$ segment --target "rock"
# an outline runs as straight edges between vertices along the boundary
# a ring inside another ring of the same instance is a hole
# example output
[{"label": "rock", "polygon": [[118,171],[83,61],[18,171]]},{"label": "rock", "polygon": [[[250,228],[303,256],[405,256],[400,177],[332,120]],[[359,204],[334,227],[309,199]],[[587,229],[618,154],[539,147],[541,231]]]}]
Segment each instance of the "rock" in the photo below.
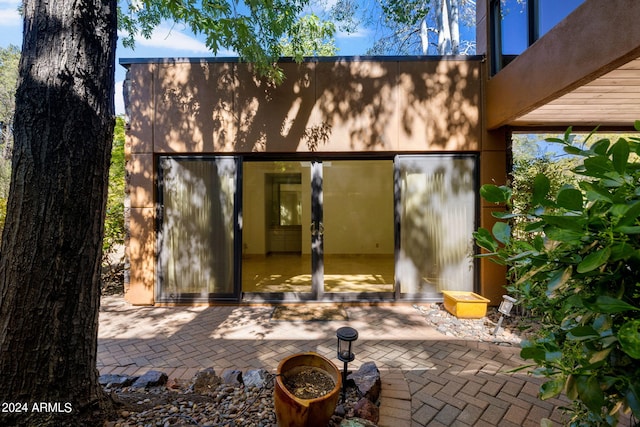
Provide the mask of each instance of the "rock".
[{"label": "rock", "polygon": [[189,384],[185,380],[181,380],[176,378],[169,378],[165,386],[167,389],[174,390],[184,390],[188,388]]},{"label": "rock", "polygon": [[164,372],[154,370],[150,370],[141,376],[132,384],[131,388],[144,388],[164,385],[167,380],[167,376]]},{"label": "rock", "polygon": [[361,394],[363,396],[373,402],[377,402],[379,398],[381,389],[381,382],[380,373],[375,363],[376,362],[365,362],[360,368],[359,370],[348,375],[347,379],[353,381]]},{"label": "rock", "polygon": [[364,419],[372,422],[375,424],[377,424],[379,420],[379,407],[366,398],[361,398],[356,404],[354,408],[354,413],[355,417]]},{"label": "rock", "polygon": [[340,427],[377,427],[377,425],[376,424],[364,419],[360,418],[347,418],[349,419],[345,419],[340,423]]},{"label": "rock", "polygon": [[194,392],[199,393],[207,393],[214,392],[218,386],[221,382],[221,378],[216,375],[214,368],[207,368],[195,374],[193,388]]},{"label": "rock", "polygon": [[245,387],[253,387],[262,388],[265,384],[265,383],[269,378],[268,372],[263,369],[254,369],[247,371],[242,379],[244,383]]},{"label": "rock", "polygon": [[224,371],[222,375],[222,380],[224,384],[233,385],[238,385],[243,383],[242,375],[242,371],[229,369],[225,371]]},{"label": "rock", "polygon": [[138,377],[132,377],[125,375],[110,374],[106,374],[99,377],[99,384],[108,388],[118,388],[130,386]]}]

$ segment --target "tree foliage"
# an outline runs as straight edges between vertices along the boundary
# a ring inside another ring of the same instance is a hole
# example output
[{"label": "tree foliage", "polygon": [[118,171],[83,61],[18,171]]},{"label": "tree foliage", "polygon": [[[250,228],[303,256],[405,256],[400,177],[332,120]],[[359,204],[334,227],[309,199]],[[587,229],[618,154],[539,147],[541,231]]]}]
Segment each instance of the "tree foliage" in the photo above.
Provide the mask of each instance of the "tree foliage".
[{"label": "tree foliage", "polygon": [[15,93],[18,75],[18,66],[20,55],[20,50],[15,46],[11,45],[6,48],[0,48],[0,231],[3,229],[6,216],[6,205],[9,189],[11,167],[10,162],[11,153],[13,145],[13,117],[15,109]]},{"label": "tree foliage", "polygon": [[125,236],[125,221],[124,217],[125,213],[124,201],[125,197],[125,155],[124,151],[125,139],[124,117],[116,117],[111,154],[111,161],[109,171],[109,182],[105,220],[105,227],[103,243],[103,257],[110,253],[118,245],[124,244]]},{"label": "tree foliage", "polygon": [[169,0],[142,0],[129,2],[119,8],[119,27],[126,33],[122,43],[128,47],[133,47],[135,37],[139,34],[148,38],[155,27],[165,20],[186,25],[193,33],[205,35],[206,45],[215,54],[223,48],[234,50],[242,59],[255,64],[257,72],[270,77],[279,82],[284,77],[276,64],[278,58],[283,55],[282,39],[290,41],[286,52],[289,56],[300,57],[306,54],[297,50],[310,48],[308,44],[297,42],[302,39],[309,40],[308,34],[302,35],[298,31],[305,31],[315,25],[316,34],[322,37],[327,36],[331,29],[329,24],[317,22],[317,18],[301,15],[308,0],[216,0],[201,2],[177,2]]},{"label": "tree foliage", "polygon": [[376,38],[368,53],[375,54],[397,55],[432,54],[442,55],[449,54],[468,54],[475,52],[475,44],[473,40],[460,39],[459,29],[461,25],[472,27],[475,23],[475,0],[370,0],[364,3],[358,0],[339,0],[332,9],[334,18],[338,24],[350,30],[362,25],[377,29]]},{"label": "tree foliage", "polygon": [[336,54],[337,50],[334,37],[336,29],[333,22],[321,20],[316,14],[306,14],[299,19],[293,26],[287,37],[280,38],[280,54],[283,56],[293,57],[296,61],[300,62],[304,56],[332,56]]},{"label": "tree foliage", "polygon": [[[524,213],[506,212],[495,214],[499,220],[490,231],[482,228],[475,233],[476,243],[488,252],[483,254],[517,271],[514,289],[519,289],[519,302],[542,315],[543,327],[538,336],[523,344],[522,358],[534,361],[535,373],[549,378],[540,388],[540,398],[546,399],[564,392],[573,403],[567,410],[571,415],[570,426],[612,426],[618,423],[621,412],[630,411],[635,418],[640,418],[640,224],[640,137],[636,136],[614,140],[600,139],[589,145],[575,145],[569,128],[563,137],[548,140],[562,146],[565,152],[582,159],[571,171],[579,178],[576,184],[564,186],[552,193],[549,177],[537,173],[532,182],[532,203]],[[506,186],[484,185],[480,192],[487,201],[512,206],[513,190]],[[510,221],[518,217],[526,217],[528,238],[522,240],[512,233]],[[636,129],[640,132],[640,122],[636,122]]]}]

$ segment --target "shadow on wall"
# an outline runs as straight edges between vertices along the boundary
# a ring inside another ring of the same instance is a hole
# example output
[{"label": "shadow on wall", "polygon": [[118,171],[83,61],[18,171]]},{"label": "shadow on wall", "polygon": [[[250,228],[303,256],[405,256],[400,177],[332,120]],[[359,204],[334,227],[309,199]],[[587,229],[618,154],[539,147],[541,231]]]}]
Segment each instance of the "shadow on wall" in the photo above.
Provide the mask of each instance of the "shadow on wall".
[{"label": "shadow on wall", "polygon": [[212,153],[217,152],[263,152],[461,150],[479,150],[480,117],[479,113],[480,63],[478,59],[458,60],[443,58],[424,58],[418,61],[378,60],[358,61],[338,58],[334,61],[326,61],[280,64],[287,77],[278,87],[253,75],[251,64],[197,61],[131,65],[130,78],[132,152]]}]

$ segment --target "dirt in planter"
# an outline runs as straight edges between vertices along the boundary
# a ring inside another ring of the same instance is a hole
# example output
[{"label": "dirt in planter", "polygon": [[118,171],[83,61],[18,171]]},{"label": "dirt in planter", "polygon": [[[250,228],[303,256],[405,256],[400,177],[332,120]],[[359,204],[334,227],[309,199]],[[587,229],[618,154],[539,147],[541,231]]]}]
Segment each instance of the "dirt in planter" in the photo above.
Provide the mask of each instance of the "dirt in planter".
[{"label": "dirt in planter", "polygon": [[335,387],[335,383],[332,377],[324,371],[313,367],[304,367],[298,371],[291,373],[285,376],[283,382],[286,387],[292,394],[301,399],[313,399],[321,397],[332,391]]}]

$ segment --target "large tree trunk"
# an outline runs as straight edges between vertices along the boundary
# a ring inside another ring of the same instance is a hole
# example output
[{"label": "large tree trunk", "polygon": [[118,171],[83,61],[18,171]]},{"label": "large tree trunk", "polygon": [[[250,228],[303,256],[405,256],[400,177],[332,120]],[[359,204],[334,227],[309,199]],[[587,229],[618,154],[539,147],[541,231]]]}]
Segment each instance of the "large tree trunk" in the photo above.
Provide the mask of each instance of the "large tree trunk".
[{"label": "large tree trunk", "polygon": [[458,55],[460,52],[459,48],[460,42],[460,36],[459,25],[460,13],[459,0],[447,0],[449,23],[449,29],[451,37],[451,54]]},{"label": "large tree trunk", "polygon": [[116,35],[116,2],[112,0],[27,0],[24,4],[24,36],[14,126],[14,155],[6,221],[0,251],[0,393],[3,401],[24,404],[1,409],[11,409],[14,414],[0,413],[0,424],[41,425],[89,425],[87,417],[103,414],[110,407],[97,381],[98,375],[96,366],[101,250],[114,112],[113,100]]}]

